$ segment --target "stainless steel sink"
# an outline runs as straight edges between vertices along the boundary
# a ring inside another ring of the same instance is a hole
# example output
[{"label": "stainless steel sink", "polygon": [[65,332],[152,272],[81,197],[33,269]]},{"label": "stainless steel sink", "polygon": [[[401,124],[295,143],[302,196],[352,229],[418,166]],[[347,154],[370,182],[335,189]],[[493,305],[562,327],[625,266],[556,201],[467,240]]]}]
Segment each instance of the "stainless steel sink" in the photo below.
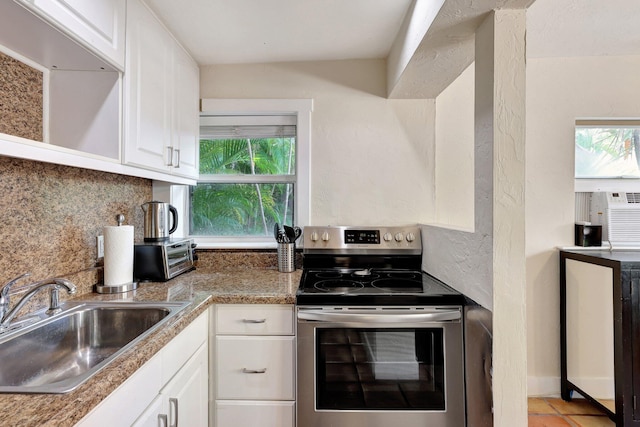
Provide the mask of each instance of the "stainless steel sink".
[{"label": "stainless steel sink", "polygon": [[93,376],[122,353],[176,315],[189,304],[164,302],[154,303],[120,302],[65,303],[61,313],[17,330],[0,334],[0,393],[64,393],[72,390]]}]

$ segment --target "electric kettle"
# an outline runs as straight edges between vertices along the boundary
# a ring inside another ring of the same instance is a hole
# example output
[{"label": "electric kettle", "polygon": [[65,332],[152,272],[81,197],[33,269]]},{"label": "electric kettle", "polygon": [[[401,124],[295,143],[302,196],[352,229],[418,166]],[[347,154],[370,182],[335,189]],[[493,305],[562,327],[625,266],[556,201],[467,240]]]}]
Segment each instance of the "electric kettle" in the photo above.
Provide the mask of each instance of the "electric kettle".
[{"label": "electric kettle", "polygon": [[[175,207],[168,203],[156,201],[151,201],[141,205],[144,215],[144,241],[149,242],[156,242],[168,240],[170,235],[177,229],[178,223],[178,214]],[[169,214],[172,218],[171,225],[170,224]]]}]

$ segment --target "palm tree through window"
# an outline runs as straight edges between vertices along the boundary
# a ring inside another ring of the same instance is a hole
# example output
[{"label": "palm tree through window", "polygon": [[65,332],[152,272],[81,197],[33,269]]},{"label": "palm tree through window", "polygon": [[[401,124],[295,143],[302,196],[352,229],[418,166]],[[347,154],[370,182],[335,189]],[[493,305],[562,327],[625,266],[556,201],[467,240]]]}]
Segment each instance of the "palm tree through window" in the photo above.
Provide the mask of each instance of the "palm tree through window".
[{"label": "palm tree through window", "polygon": [[234,117],[226,116],[201,120],[200,155],[200,178],[197,185],[190,188],[190,234],[194,236],[270,236],[276,223],[294,224],[294,204],[296,177],[296,135],[295,116],[262,116],[254,117],[242,116]]}]

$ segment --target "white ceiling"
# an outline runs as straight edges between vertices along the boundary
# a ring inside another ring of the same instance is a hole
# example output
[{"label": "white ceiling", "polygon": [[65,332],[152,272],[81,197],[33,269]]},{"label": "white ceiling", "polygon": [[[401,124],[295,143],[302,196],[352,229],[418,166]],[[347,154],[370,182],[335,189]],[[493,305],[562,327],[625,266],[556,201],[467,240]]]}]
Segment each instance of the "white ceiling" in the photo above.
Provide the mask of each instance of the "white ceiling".
[{"label": "white ceiling", "polygon": [[562,57],[640,54],[640,0],[537,0],[527,9],[527,52],[529,57]]},{"label": "white ceiling", "polygon": [[[385,58],[413,0],[146,0],[200,64],[218,64]],[[527,38],[529,57],[557,56],[584,56],[638,54],[640,50],[640,0],[538,0],[528,9]]]},{"label": "white ceiling", "polygon": [[147,2],[190,52],[199,64],[221,64],[386,58],[412,0],[181,0],[147,0]]}]

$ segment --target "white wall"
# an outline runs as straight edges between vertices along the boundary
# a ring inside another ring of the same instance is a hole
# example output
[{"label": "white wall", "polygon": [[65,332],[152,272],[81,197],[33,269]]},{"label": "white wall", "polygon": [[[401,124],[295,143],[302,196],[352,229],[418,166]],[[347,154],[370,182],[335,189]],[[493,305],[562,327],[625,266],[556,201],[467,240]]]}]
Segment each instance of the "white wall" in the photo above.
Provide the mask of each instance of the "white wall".
[{"label": "white wall", "polygon": [[[436,187],[435,192],[436,222],[423,227],[424,246],[423,269],[471,298],[486,308],[493,309],[493,148],[492,122],[493,116],[493,85],[487,84],[488,75],[479,76],[483,84],[476,88],[475,64],[473,64],[436,98]],[[494,57],[491,49],[484,57]],[[456,201],[457,192],[462,195],[461,201]],[[455,161],[460,157],[460,165]]]},{"label": "white wall", "polygon": [[640,66],[640,56],[527,59],[527,141],[526,156],[527,162],[526,223],[527,292],[528,395],[560,394],[559,308],[559,261],[556,247],[572,245],[574,229],[574,124],[577,117],[640,117],[640,86],[638,82],[638,70]]},{"label": "white wall", "polygon": [[318,62],[209,66],[201,67],[200,98],[313,98],[311,149],[311,225],[398,225],[432,221],[434,216],[433,192],[434,182],[434,134],[435,100],[386,100],[386,65],[384,60],[354,60]]},{"label": "white wall", "polygon": [[436,98],[435,165],[435,225],[468,231],[474,231],[474,75],[474,64],[472,64]]}]

